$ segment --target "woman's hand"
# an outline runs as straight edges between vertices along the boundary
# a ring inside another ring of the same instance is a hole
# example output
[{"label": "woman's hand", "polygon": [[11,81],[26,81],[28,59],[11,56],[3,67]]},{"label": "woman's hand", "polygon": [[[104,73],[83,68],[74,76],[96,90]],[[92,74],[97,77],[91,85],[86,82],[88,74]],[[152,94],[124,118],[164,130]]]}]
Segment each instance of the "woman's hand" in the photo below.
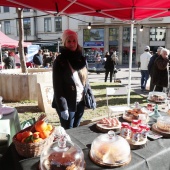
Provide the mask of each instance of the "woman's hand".
[{"label": "woman's hand", "polygon": [[69,116],[68,110],[63,111],[61,112],[61,116],[64,120],[68,120]]}]

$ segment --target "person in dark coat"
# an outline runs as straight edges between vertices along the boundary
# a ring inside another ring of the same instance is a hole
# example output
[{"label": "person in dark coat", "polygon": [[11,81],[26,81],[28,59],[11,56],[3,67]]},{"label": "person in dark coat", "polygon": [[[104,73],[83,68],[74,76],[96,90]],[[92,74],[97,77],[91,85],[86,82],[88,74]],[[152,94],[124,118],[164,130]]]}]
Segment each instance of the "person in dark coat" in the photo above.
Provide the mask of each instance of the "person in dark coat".
[{"label": "person in dark coat", "polygon": [[153,75],[154,71],[153,66],[155,61],[158,56],[160,56],[161,50],[164,48],[162,47],[158,47],[157,52],[156,54],[151,57],[148,65],[148,69],[150,77],[150,91],[153,91],[154,87],[153,80]]},{"label": "person in dark coat", "polygon": [[[78,40],[77,33],[71,30],[65,30],[62,36],[62,40],[64,45],[64,49],[61,49],[61,54],[59,55],[58,56],[54,62],[53,67],[53,80],[54,98],[52,103],[52,107],[55,108],[59,116],[61,125],[63,128],[68,129],[76,127],[80,125],[80,122],[83,115],[85,106],[83,97],[84,93],[84,88],[88,89],[91,93],[91,95],[92,91],[88,82],[88,70],[87,72],[85,57],[82,56],[82,52],[80,47],[78,43]],[[96,103],[94,102],[93,109],[96,107]],[[94,96],[92,94],[93,100],[94,100]]]},{"label": "person in dark coat", "polygon": [[33,62],[35,66],[35,68],[40,68],[43,64],[43,52],[40,48],[38,52],[38,53],[34,55],[33,60]]},{"label": "person in dark coat", "polygon": [[163,92],[161,91],[163,91],[163,87],[166,87],[167,89],[168,83],[168,69],[169,61],[168,57],[169,53],[169,50],[165,48],[164,47],[161,51],[160,56],[157,57],[154,63],[153,70],[154,70],[153,75],[153,84],[155,87],[155,91]]},{"label": "person in dark coat", "polygon": [[9,56],[5,58],[4,58],[3,62],[5,63],[5,69],[14,69],[15,67],[15,62],[14,57],[15,53],[13,52],[9,52],[8,54]]},{"label": "person in dark coat", "polygon": [[110,72],[110,82],[112,82],[112,77],[114,69],[114,61],[112,59],[110,54],[108,53],[110,52],[106,52],[105,59],[106,57],[105,67],[104,65],[105,71],[105,82],[107,82],[108,75]]}]

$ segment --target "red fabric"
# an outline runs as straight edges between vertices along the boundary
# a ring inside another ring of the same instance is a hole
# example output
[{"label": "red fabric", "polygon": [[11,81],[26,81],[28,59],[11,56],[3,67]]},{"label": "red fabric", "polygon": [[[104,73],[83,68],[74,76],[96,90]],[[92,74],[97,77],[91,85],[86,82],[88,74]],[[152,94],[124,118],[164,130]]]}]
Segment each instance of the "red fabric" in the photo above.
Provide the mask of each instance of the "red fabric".
[{"label": "red fabric", "polygon": [[26,67],[29,68],[27,67],[33,68],[34,66],[34,64],[30,62],[26,62]]},{"label": "red fabric", "polygon": [[[37,9],[44,11],[62,12],[60,13],[63,14],[82,14],[86,15],[103,17],[112,18],[117,18],[121,20],[142,20],[149,17],[153,16],[156,17],[161,16],[170,16],[170,12],[167,11],[170,7],[170,5],[169,0],[78,0],[69,7],[66,9],[67,6],[72,3],[72,0],[36,0],[36,4],[34,0],[10,0],[10,2],[14,2],[20,5],[27,6],[25,7]],[[165,13],[160,15],[161,12],[165,12]],[[159,14],[158,16],[154,16],[155,15],[156,15]],[[96,11],[101,11],[99,12]]]},{"label": "red fabric", "polygon": [[[19,7],[17,8],[21,7],[22,9],[22,6],[19,5],[11,2],[7,0],[0,0],[0,6],[4,6],[15,7]],[[25,7],[23,7],[23,8],[24,8]]]},{"label": "red fabric", "polygon": [[[1,48],[13,48],[18,47],[18,41],[13,39],[12,39],[0,31],[0,44]],[[28,47],[27,46],[32,44],[33,43],[25,42],[24,41],[24,45],[23,43],[24,47]]]}]

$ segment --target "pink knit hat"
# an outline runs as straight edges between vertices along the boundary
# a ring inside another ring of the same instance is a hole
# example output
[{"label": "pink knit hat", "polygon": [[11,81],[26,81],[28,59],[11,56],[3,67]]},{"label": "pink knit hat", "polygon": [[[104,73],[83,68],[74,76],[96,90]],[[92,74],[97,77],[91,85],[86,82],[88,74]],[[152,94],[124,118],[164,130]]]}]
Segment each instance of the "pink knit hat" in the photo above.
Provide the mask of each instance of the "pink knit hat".
[{"label": "pink knit hat", "polygon": [[69,29],[68,29],[64,31],[62,37],[62,41],[64,45],[66,40],[66,39],[71,36],[75,37],[78,42],[78,38],[77,33]]}]

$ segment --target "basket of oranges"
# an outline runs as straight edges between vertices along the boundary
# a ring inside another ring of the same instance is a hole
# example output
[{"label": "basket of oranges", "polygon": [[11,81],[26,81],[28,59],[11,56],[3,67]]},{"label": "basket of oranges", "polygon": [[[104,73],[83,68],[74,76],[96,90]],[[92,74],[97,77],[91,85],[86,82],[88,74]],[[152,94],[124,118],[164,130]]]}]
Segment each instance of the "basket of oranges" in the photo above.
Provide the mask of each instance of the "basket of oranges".
[{"label": "basket of oranges", "polygon": [[47,124],[44,120],[38,120],[35,124],[31,126],[26,128],[27,129],[22,130],[16,134],[13,138],[13,142],[18,153],[20,155],[24,157],[30,158],[31,157],[39,156],[45,147],[47,147],[53,143],[54,137],[54,133],[55,129],[51,124]]}]

